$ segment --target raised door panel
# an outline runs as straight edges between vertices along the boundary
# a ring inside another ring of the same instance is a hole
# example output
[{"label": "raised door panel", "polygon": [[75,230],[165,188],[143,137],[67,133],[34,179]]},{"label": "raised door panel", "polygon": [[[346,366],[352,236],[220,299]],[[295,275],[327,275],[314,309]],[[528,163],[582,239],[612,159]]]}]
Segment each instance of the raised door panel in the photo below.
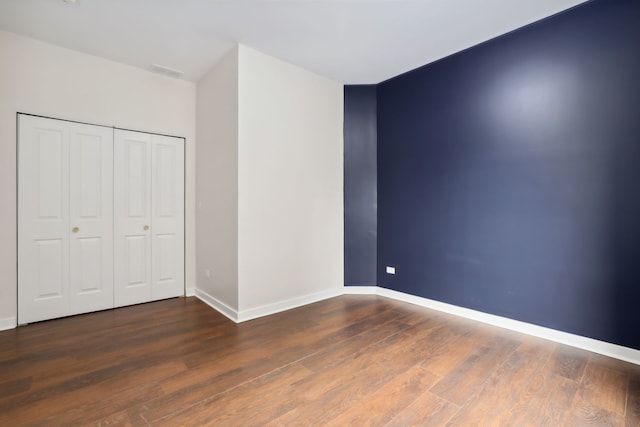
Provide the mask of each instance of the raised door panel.
[{"label": "raised door panel", "polygon": [[153,157],[152,168],[152,186],[153,190],[152,203],[152,234],[153,242],[152,265],[152,299],[156,300],[184,295],[184,139],[164,136],[154,135],[152,139],[152,153]]},{"label": "raised door panel", "polygon": [[69,194],[68,186],[69,182],[68,164],[69,148],[69,132],[66,122],[21,115],[19,119],[18,171],[18,322],[22,324],[67,315],[69,302],[69,214],[68,210]]},{"label": "raised door panel", "polygon": [[115,299],[115,307],[150,301],[152,293],[151,254],[151,199],[152,195],[151,178],[151,135],[138,132],[115,130],[114,147],[114,235],[115,257],[114,261]]},{"label": "raised door panel", "polygon": [[113,135],[113,129],[74,123],[71,127],[70,142],[70,224],[71,229],[70,248],[70,294],[72,310],[75,313],[104,309],[113,307]]}]

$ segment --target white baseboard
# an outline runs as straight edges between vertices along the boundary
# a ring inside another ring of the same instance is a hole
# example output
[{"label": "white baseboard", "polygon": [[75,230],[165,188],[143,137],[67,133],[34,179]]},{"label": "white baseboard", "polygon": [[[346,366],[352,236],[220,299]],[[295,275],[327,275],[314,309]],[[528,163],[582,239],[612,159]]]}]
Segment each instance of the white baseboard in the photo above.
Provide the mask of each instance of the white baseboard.
[{"label": "white baseboard", "polygon": [[294,298],[279,302],[241,311],[239,312],[211,295],[199,289],[195,289],[194,295],[205,303],[231,320],[238,323],[269,315],[288,310],[344,294],[342,288],[338,288],[334,290],[325,291]]},{"label": "white baseboard", "polygon": [[[635,364],[640,365],[640,351],[630,348],[594,339],[552,329],[495,315],[461,307],[376,286],[345,286],[339,289],[312,294],[239,312],[203,291],[195,288],[194,295],[217,311],[237,323],[295,308],[344,294],[355,295],[378,295],[484,323],[507,329],[600,354]],[[15,319],[0,319],[0,331],[5,324],[9,325],[6,329],[15,327]]]},{"label": "white baseboard", "polygon": [[6,330],[13,329],[17,327],[17,321],[16,317],[9,317],[7,318],[1,318],[0,321],[0,331]]},{"label": "white baseboard", "polygon": [[635,364],[640,365],[640,351],[626,347],[544,327],[503,317],[461,307],[388,289],[377,286],[375,294],[458,316],[507,329],[589,351]]},{"label": "white baseboard", "polygon": [[343,293],[347,295],[373,295],[377,294],[378,286],[344,286]]},{"label": "white baseboard", "polygon": [[199,289],[194,289],[194,295],[199,299],[208,305],[234,322],[238,323],[238,312],[221,301],[205,292]]},{"label": "white baseboard", "polygon": [[191,297],[196,295],[196,288],[188,287],[186,288],[185,289],[185,297]]},{"label": "white baseboard", "polygon": [[294,298],[279,302],[241,311],[238,314],[238,321],[242,322],[269,315],[288,310],[327,299],[342,295],[343,291],[342,288],[337,288],[333,290],[329,290]]}]

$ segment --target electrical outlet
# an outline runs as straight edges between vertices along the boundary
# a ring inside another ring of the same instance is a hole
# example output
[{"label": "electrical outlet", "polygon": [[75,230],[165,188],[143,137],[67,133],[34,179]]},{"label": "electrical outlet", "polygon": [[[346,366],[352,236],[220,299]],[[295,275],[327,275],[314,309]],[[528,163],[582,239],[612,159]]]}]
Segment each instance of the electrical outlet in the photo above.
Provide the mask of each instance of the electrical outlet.
[{"label": "electrical outlet", "polygon": [[396,274],[396,270],[395,267],[390,266],[386,266],[386,273],[389,274],[395,275]]}]

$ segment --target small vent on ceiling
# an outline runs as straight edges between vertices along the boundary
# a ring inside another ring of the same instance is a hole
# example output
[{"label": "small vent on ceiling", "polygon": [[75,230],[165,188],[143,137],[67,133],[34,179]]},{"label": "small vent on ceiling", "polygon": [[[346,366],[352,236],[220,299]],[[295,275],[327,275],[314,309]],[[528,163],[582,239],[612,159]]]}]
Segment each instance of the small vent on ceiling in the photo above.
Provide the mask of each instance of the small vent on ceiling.
[{"label": "small vent on ceiling", "polygon": [[152,70],[158,73],[177,78],[182,76],[184,72],[177,70],[171,68],[156,64],[152,64],[151,67]]}]

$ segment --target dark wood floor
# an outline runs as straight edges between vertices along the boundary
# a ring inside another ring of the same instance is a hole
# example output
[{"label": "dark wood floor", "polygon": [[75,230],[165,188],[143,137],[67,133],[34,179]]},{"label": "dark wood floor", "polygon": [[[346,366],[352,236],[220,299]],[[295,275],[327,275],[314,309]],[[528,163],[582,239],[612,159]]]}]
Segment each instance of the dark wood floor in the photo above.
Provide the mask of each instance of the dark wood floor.
[{"label": "dark wood floor", "polygon": [[640,367],[571,348],[380,297],[372,296],[343,296],[283,313],[236,325],[194,298],[181,298],[35,324],[0,333],[0,426],[39,425],[97,425],[176,426],[199,425],[258,426],[358,425],[421,426],[640,426]]}]

